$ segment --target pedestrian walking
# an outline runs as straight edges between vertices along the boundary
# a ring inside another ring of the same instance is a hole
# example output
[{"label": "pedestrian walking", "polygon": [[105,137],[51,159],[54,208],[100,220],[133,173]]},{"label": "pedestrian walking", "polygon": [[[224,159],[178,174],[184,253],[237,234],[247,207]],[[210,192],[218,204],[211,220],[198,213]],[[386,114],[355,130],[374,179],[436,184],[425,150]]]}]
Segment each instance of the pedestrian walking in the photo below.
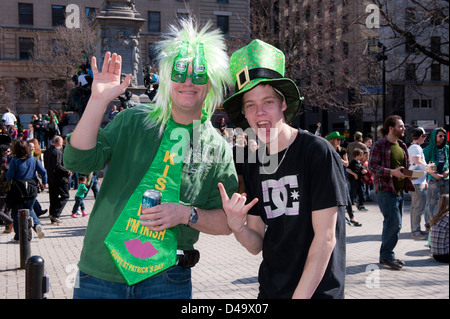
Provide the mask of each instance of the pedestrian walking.
[{"label": "pedestrian walking", "polygon": [[44,164],[48,173],[49,193],[49,199],[50,203],[49,208],[49,216],[52,224],[60,224],[61,220],[60,216],[70,196],[69,193],[69,179],[72,173],[63,166],[63,154],[62,150],[63,144],[63,138],[58,135],[52,139],[52,144],[44,153]]},{"label": "pedestrian walking", "polygon": [[13,158],[5,175],[6,179],[11,181],[11,187],[6,198],[6,204],[11,207],[11,213],[13,218],[15,235],[14,240],[19,241],[18,211],[21,209],[28,209],[33,222],[33,228],[41,240],[45,235],[40,221],[33,210],[34,203],[37,196],[37,187],[38,183],[36,174],[38,173],[42,180],[42,185],[45,190],[47,183],[47,173],[38,160],[30,154],[28,143],[19,139],[14,141],[12,146],[13,154]]},{"label": "pedestrian walking", "polygon": [[78,208],[81,208],[81,215],[84,217],[90,214],[86,213],[85,208],[84,199],[88,191],[88,187],[86,185],[87,181],[87,177],[83,175],[80,175],[78,179],[78,187],[77,192],[75,195],[75,202],[72,211],[71,217],[73,218],[77,218],[78,216],[77,217]]}]

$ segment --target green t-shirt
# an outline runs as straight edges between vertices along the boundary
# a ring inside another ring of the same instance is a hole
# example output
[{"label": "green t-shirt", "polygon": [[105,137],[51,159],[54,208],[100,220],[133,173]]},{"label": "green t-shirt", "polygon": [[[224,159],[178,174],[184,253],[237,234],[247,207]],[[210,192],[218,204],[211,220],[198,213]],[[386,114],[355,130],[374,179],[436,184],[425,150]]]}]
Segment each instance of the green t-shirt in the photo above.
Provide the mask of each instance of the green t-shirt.
[{"label": "green t-shirt", "polygon": [[[113,262],[104,244],[105,239],[123,209],[129,198],[149,168],[161,141],[159,134],[159,127],[153,128],[146,128],[143,120],[152,109],[148,106],[139,106],[121,111],[104,129],[100,129],[95,148],[83,151],[70,147],[70,135],[64,153],[64,166],[69,170],[84,173],[101,170],[109,163],[109,167],[106,173],[89,219],[80,260],[78,265],[80,270],[99,279],[116,282],[125,282]],[[234,165],[231,149],[226,142],[211,125],[209,120],[200,126],[201,135],[194,132],[194,138],[191,146],[186,153],[183,169],[180,191],[180,204],[191,205],[204,209],[215,209],[223,207],[217,184],[219,182],[223,183],[230,197],[237,189],[237,177]],[[178,249],[190,250],[198,240],[199,232],[185,225],[178,225]]]},{"label": "green t-shirt", "polygon": [[[405,167],[405,155],[403,150],[399,144],[398,142],[396,143],[389,143],[391,144],[390,153],[390,161],[391,169],[395,169],[398,167]],[[403,192],[405,181],[404,177],[399,179],[400,178],[393,177],[393,181],[395,189],[398,193],[399,193]]]},{"label": "green t-shirt", "polygon": [[79,197],[84,198],[86,193],[87,193],[88,189],[85,184],[79,184],[78,187],[77,192],[75,196],[75,197]]}]

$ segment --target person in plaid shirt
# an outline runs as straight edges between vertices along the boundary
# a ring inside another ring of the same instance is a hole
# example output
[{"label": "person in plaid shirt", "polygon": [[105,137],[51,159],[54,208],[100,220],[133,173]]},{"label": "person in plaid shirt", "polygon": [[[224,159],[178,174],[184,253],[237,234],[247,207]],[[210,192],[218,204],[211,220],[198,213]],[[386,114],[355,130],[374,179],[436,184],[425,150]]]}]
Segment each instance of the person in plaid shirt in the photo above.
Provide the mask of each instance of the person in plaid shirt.
[{"label": "person in plaid shirt", "polygon": [[399,138],[404,137],[405,127],[401,117],[397,115],[390,115],[385,121],[382,130],[383,138],[375,143],[371,149],[369,161],[369,170],[373,176],[377,201],[384,218],[382,234],[382,242],[380,250],[380,263],[395,270],[401,270],[405,262],[395,258],[394,249],[398,241],[401,228],[403,205],[403,192],[415,191],[410,179],[403,174],[403,169],[409,167],[409,158],[406,144]]},{"label": "person in plaid shirt", "polygon": [[430,246],[432,255],[435,260],[440,262],[449,263],[449,194],[442,194],[439,199],[439,207],[438,211],[430,220],[431,231],[430,236]]}]

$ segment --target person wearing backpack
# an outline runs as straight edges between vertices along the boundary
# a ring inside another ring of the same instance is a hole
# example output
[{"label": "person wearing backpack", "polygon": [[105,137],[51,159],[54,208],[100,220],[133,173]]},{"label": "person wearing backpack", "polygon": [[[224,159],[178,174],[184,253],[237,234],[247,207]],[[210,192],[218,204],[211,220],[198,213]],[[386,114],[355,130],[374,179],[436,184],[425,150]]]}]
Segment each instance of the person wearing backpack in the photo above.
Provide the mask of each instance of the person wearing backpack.
[{"label": "person wearing backpack", "polygon": [[13,157],[9,165],[9,168],[5,175],[6,179],[12,181],[11,188],[6,198],[7,204],[11,207],[15,233],[14,240],[19,240],[18,217],[18,209],[29,209],[30,216],[33,220],[33,227],[37,234],[41,240],[45,235],[42,228],[42,225],[32,208],[36,199],[37,193],[37,181],[36,172],[41,175],[43,188],[46,188],[47,180],[47,173],[40,162],[30,154],[27,142],[22,140],[15,140],[12,147]]}]

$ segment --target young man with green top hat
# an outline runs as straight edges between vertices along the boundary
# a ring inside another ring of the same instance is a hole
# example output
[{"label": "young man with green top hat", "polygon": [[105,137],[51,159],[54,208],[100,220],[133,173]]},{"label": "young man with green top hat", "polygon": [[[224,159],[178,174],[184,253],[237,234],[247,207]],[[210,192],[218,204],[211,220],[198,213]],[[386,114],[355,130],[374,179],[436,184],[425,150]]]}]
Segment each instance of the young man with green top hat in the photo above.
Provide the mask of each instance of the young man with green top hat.
[{"label": "young man with green top hat", "polygon": [[[180,28],[172,26],[166,40],[158,43],[159,56],[160,86],[153,105],[140,105],[121,112],[103,129],[99,129],[101,120],[108,104],[125,90],[130,83],[130,74],[120,83],[122,57],[115,54],[106,53],[102,71],[98,71],[95,57],[92,61],[94,76],[91,96],[83,115],[72,135],[68,138],[64,161],[67,168],[81,173],[100,170],[109,162],[109,169],[104,179],[89,220],[79,264],[79,276],[74,291],[74,298],[188,298],[192,297],[191,269],[198,260],[199,254],[194,248],[200,231],[212,234],[230,234],[222,207],[217,182],[225,183],[232,192],[237,190],[237,178],[231,150],[223,139],[212,126],[209,119],[230,81],[227,55],[223,35],[217,30],[210,30],[210,23],[201,29],[191,20],[182,20]],[[142,198],[148,189],[161,195],[162,204],[147,208]]]},{"label": "young man with green top hat", "polygon": [[285,66],[283,53],[274,47],[259,40],[254,40],[248,45],[235,52],[230,59],[230,69],[235,85],[236,93],[224,102],[224,107],[230,119],[235,125],[244,129],[250,126],[256,133],[261,142],[257,158],[249,158],[243,169],[246,194],[235,194],[230,198],[226,192],[226,186],[219,184],[228,224],[237,239],[250,253],[257,254],[262,251],[263,257],[258,276],[260,287],[259,298],[343,298],[345,277],[345,215],[346,195],[345,180],[339,156],[325,139],[293,128],[289,124],[299,109],[301,99],[296,84],[284,76]]}]

